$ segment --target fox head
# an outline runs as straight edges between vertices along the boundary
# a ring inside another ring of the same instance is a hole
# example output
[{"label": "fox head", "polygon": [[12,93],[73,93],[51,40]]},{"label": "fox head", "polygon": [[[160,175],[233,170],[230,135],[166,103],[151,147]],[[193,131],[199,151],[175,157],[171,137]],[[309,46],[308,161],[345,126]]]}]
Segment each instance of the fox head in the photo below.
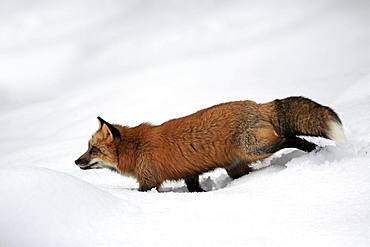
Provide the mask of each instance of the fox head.
[{"label": "fox head", "polygon": [[91,138],[88,143],[88,150],[83,154],[75,161],[76,165],[83,169],[104,168],[108,168],[113,170],[117,170],[118,158],[118,147],[117,142],[119,142],[121,137],[118,129],[109,123],[102,119],[103,118],[98,117],[99,123],[99,128]]}]

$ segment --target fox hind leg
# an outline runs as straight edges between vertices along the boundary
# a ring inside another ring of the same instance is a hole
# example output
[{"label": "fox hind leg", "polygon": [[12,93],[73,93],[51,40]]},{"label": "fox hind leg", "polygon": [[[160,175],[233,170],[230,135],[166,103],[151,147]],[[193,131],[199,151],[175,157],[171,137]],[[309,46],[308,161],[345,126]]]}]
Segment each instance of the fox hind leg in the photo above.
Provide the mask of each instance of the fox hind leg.
[{"label": "fox hind leg", "polygon": [[310,152],[316,149],[317,147],[317,145],[313,143],[298,137],[293,136],[293,137],[284,138],[282,143],[280,149],[287,148],[294,148],[299,149],[306,152]]},{"label": "fox hind leg", "polygon": [[[267,156],[271,155],[276,152],[282,149],[287,148],[294,148],[299,149],[306,152],[310,152],[316,149],[317,145],[313,143],[303,139],[295,136],[287,137],[281,139],[280,143],[262,147],[257,149],[259,153],[266,153]],[[241,161],[237,163],[229,166],[225,168],[228,174],[232,179],[236,179],[248,174],[253,170],[249,166],[250,162],[245,161]]]},{"label": "fox hind leg", "polygon": [[228,174],[232,179],[236,179],[248,174],[252,171],[252,168],[249,167],[250,162],[241,161],[241,162],[232,165],[225,168]]},{"label": "fox hind leg", "polygon": [[200,186],[199,180],[199,176],[197,175],[193,175],[195,176],[192,176],[185,178],[185,183],[187,187],[189,192],[205,192]]},{"label": "fox hind leg", "polygon": [[295,148],[306,152],[310,152],[316,149],[317,145],[304,139],[294,136],[290,136],[288,137],[284,137],[277,143],[268,145],[261,147],[255,148],[254,152],[262,154],[267,154],[271,155],[276,152],[282,149],[287,148]]}]

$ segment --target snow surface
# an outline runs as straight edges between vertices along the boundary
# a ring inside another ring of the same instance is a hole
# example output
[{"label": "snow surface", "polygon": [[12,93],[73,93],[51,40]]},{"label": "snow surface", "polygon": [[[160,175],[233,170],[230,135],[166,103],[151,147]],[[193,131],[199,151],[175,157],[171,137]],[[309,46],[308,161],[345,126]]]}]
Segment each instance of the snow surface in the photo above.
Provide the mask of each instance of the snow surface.
[{"label": "snow surface", "polygon": [[[290,1],[75,1],[15,1],[0,1],[0,171],[0,246],[320,246],[370,246],[370,1],[343,1],[325,0],[313,2],[308,0]],[[292,95],[303,95],[335,109],[343,120],[347,142],[339,145],[319,140],[326,147],[309,154],[294,150],[287,150],[255,165],[257,171],[233,181],[220,169],[202,176],[202,185],[209,193],[187,193],[183,181],[165,182],[161,193],[154,191],[140,194],[136,180],[105,170],[81,171],[73,162],[86,149],[88,140],[97,127],[97,115],[111,122],[133,126],[147,120],[156,124],[174,117],[182,116],[211,105],[231,100],[248,99],[264,102]]]}]

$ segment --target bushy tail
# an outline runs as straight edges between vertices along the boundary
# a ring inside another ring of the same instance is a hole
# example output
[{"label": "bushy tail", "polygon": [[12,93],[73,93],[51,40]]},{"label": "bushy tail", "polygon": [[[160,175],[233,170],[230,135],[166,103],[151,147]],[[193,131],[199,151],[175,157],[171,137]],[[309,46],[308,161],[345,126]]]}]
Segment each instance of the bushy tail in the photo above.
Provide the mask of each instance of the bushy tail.
[{"label": "bushy tail", "polygon": [[277,120],[281,135],[286,136],[304,135],[311,136],[318,136],[330,139],[339,142],[344,142],[346,138],[342,127],[342,123],[338,115],[330,108],[319,104],[309,99],[302,97],[290,97],[280,100],[275,100],[275,110],[277,114]]}]

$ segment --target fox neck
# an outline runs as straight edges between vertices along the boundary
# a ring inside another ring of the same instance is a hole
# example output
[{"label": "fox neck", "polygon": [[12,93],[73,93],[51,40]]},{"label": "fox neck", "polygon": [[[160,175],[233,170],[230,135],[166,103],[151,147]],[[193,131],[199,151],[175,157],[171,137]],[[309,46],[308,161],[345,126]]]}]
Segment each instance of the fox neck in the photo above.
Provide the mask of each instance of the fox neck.
[{"label": "fox neck", "polygon": [[135,176],[135,174],[137,159],[138,149],[140,149],[141,145],[144,141],[146,134],[147,130],[144,126],[140,125],[136,127],[132,128],[117,125],[116,127],[119,131],[121,135],[121,139],[118,145],[118,162],[117,166],[119,171],[124,174],[127,175]]}]

